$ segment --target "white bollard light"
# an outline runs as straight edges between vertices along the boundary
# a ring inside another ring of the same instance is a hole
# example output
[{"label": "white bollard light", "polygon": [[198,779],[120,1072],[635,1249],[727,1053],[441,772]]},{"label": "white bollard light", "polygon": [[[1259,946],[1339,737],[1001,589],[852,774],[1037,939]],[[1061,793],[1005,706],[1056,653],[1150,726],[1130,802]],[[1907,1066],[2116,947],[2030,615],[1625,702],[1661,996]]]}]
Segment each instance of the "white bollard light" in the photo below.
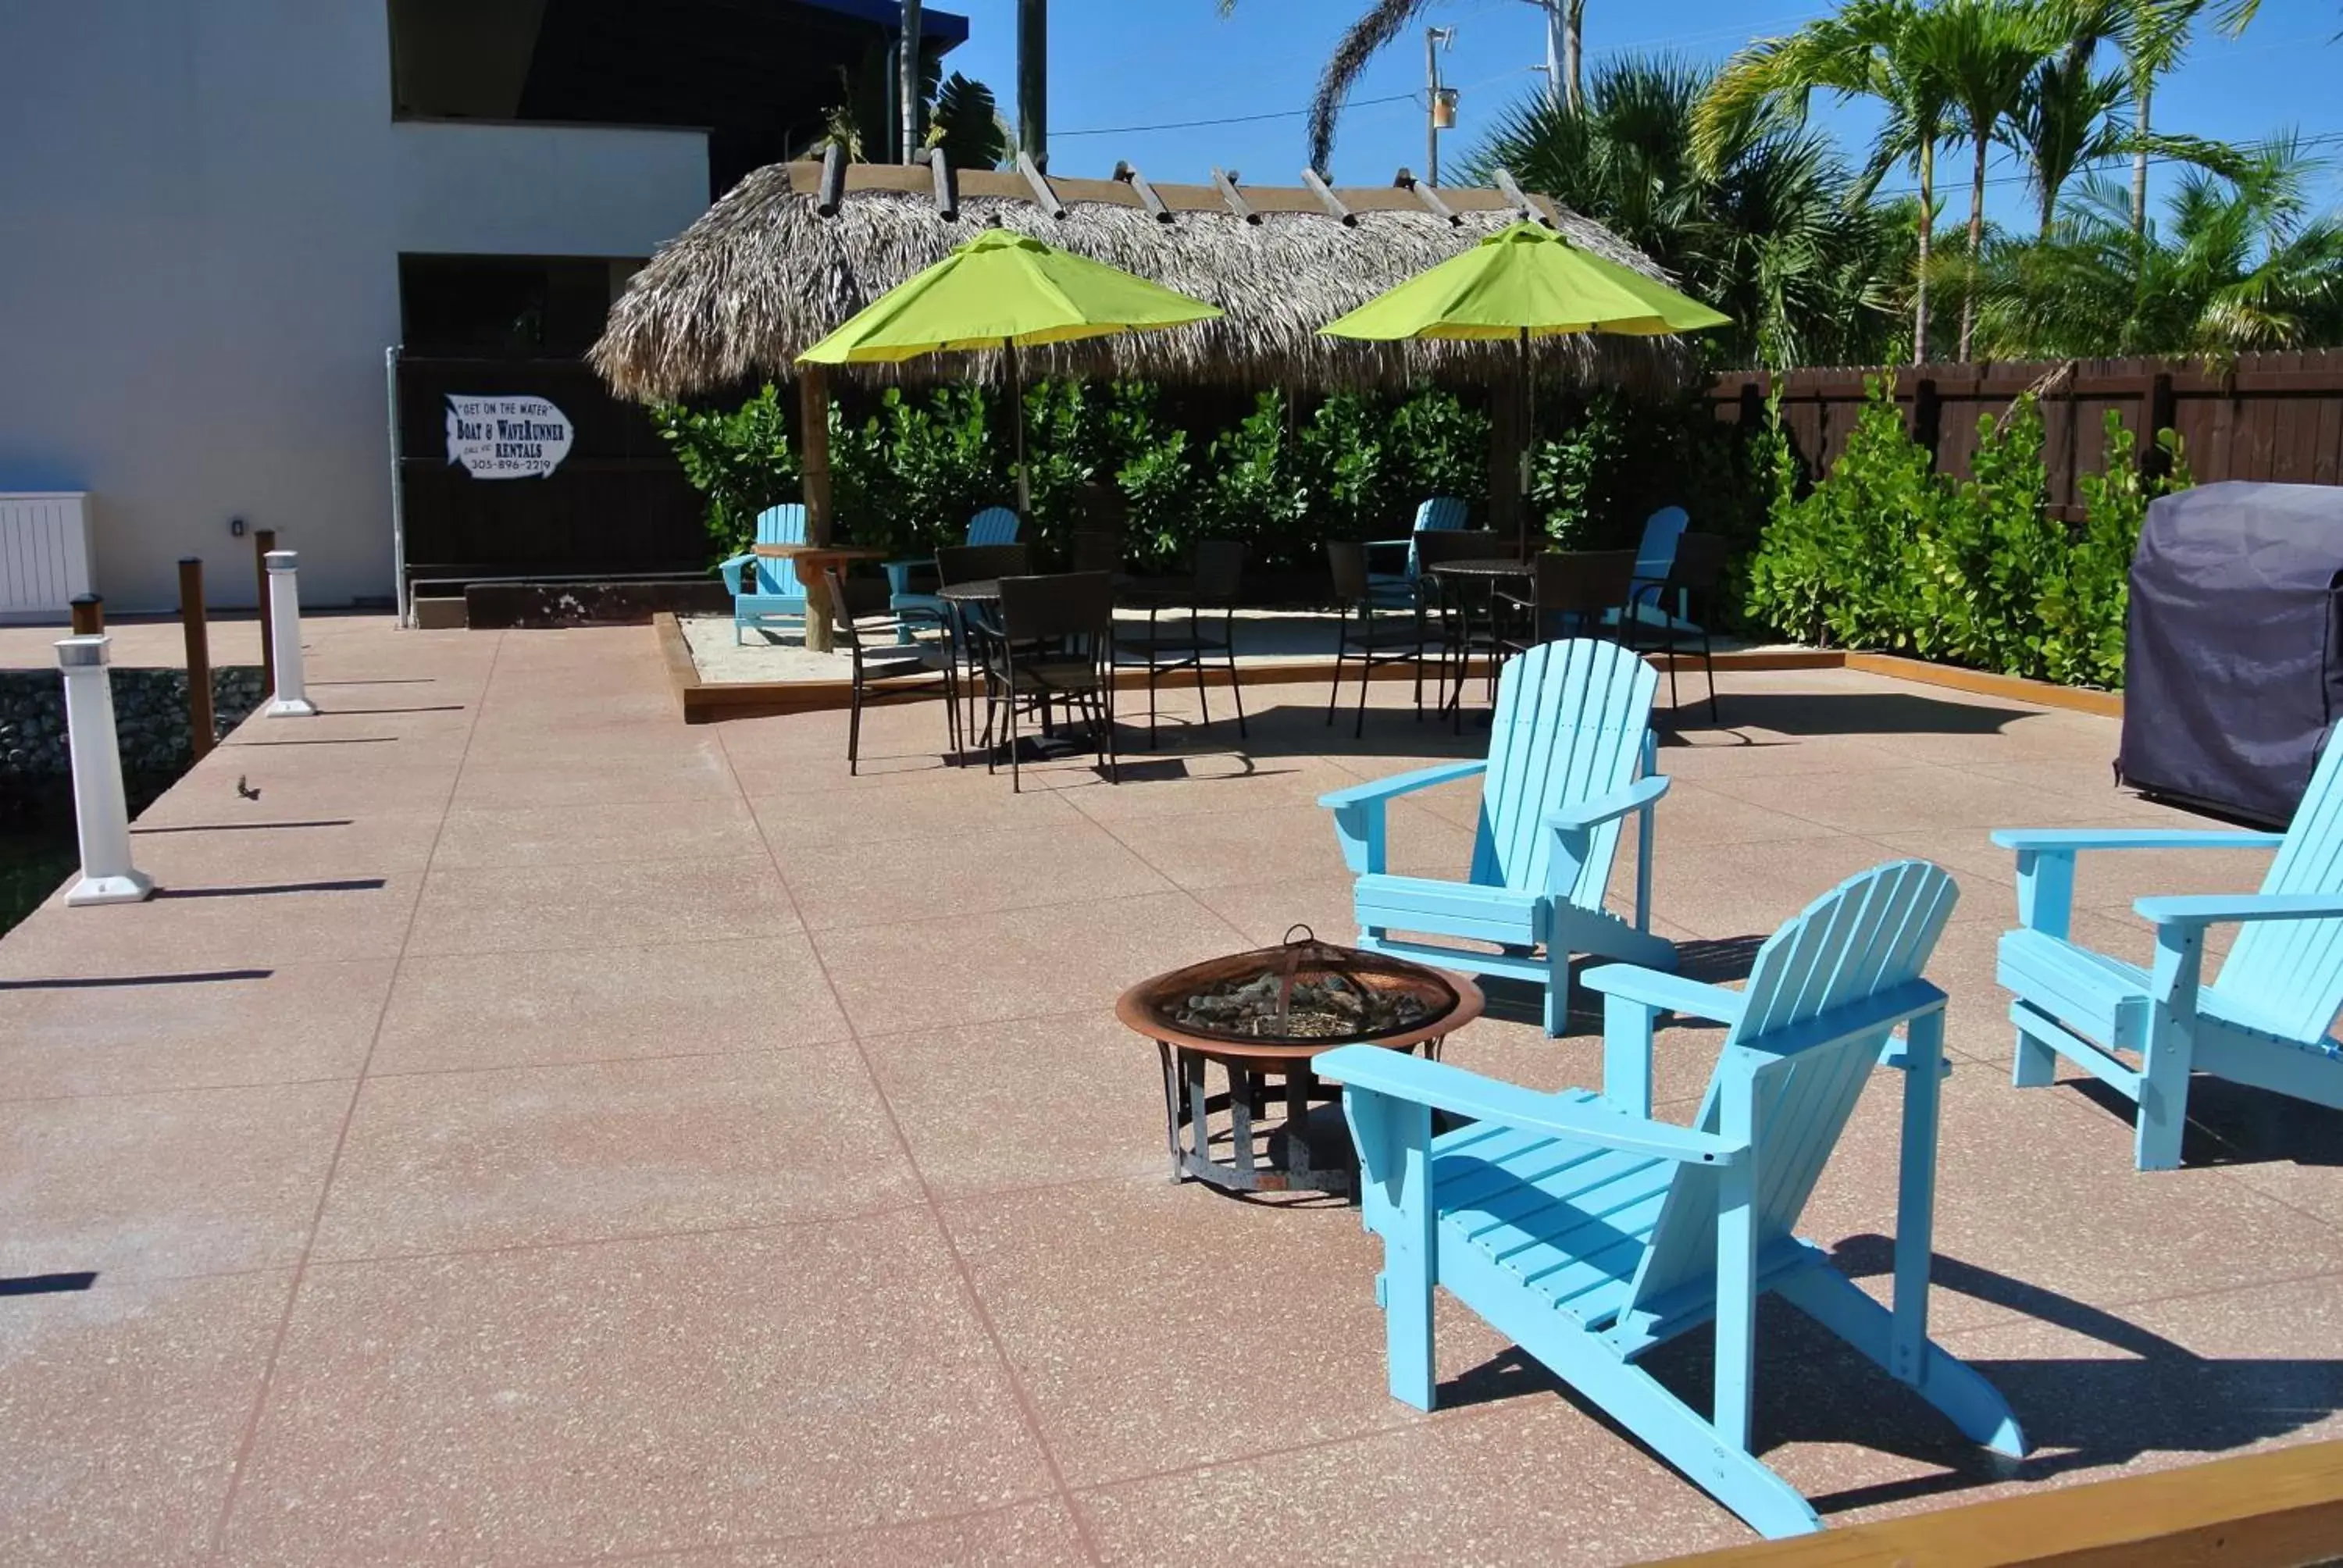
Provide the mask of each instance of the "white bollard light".
[{"label": "white bollard light", "polygon": [[152,879],[134,869],[107,665],[109,638],[103,634],[70,637],[55,644],[64,681],[70,758],[82,874],[64,900],[72,906],[141,901],[153,892]]},{"label": "white bollard light", "polygon": [[307,698],[302,660],[296,551],[269,551],[265,558],[267,577],[276,692],[267,711],[269,717],[316,716],[317,710]]}]

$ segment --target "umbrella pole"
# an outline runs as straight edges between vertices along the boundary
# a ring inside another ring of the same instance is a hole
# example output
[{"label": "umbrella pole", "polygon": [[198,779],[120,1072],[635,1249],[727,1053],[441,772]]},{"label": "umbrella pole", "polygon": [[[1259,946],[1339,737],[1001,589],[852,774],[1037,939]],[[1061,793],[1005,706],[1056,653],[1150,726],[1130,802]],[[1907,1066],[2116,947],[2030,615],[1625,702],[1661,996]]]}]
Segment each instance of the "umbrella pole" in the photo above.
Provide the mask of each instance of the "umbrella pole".
[{"label": "umbrella pole", "polygon": [[1519,554],[1526,560],[1529,553],[1528,538],[1530,528],[1533,455],[1534,451],[1534,424],[1535,397],[1530,354],[1528,327],[1521,328],[1517,338],[1521,398],[1522,426],[1518,463],[1519,505],[1517,520]]},{"label": "umbrella pole", "polygon": [[1012,424],[1019,512],[1021,518],[1031,520],[1030,484],[1025,459],[1025,435],[1023,424],[1021,372],[1015,341],[1004,337],[1003,343],[1010,392],[1010,412]]}]

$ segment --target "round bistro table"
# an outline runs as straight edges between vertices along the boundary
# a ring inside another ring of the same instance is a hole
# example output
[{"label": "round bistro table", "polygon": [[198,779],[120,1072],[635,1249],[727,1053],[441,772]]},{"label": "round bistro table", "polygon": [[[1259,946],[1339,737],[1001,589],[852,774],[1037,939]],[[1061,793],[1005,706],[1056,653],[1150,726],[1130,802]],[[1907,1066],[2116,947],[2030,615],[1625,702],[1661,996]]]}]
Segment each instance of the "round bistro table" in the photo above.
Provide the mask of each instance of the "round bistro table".
[{"label": "round bistro table", "polygon": [[1459,590],[1453,597],[1460,618],[1459,663],[1454,691],[1448,704],[1456,713],[1459,729],[1462,721],[1462,696],[1474,651],[1476,602],[1486,632],[1486,652],[1490,659],[1492,689],[1495,677],[1496,648],[1495,594],[1500,583],[1534,579],[1535,568],[1526,560],[1511,558],[1488,558],[1440,562],[1423,568],[1445,589],[1453,579]]},{"label": "round bistro table", "polygon": [[[1162,1068],[1172,1181],[1198,1180],[1225,1191],[1242,1192],[1308,1191],[1356,1195],[1357,1161],[1337,1106],[1341,1091],[1319,1081],[1310,1066],[1312,1058],[1346,1041],[1302,1040],[1235,1040],[1182,1031],[1151,1012],[1146,1000],[1167,976],[1134,985],[1117,1000],[1117,1016],[1129,1029],[1156,1042]],[[1471,978],[1393,960],[1395,967],[1420,970],[1443,980],[1458,997],[1454,1008],[1414,1029],[1359,1042],[1437,1060],[1444,1038],[1482,1016],[1484,994]],[[1256,1151],[1254,1124],[1264,1113],[1273,1086],[1283,1106],[1283,1121],[1270,1133],[1265,1163]],[[1230,1119],[1231,1160],[1212,1158],[1211,1115],[1224,1109]],[[1222,1093],[1210,1092],[1206,1071],[1215,1064],[1226,1079]],[[1326,1143],[1335,1149],[1331,1160],[1318,1150]]]}]

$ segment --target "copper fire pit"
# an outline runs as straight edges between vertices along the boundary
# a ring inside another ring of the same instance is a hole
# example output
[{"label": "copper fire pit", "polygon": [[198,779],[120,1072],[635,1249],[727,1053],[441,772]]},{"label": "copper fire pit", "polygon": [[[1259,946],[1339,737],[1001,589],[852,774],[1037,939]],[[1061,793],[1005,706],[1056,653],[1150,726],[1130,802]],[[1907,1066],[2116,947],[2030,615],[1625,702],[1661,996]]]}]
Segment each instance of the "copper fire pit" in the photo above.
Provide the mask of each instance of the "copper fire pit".
[{"label": "copper fire pit", "polygon": [[[1163,1070],[1172,1179],[1197,1179],[1229,1191],[1258,1192],[1300,1190],[1350,1193],[1355,1185],[1355,1156],[1335,1105],[1340,1091],[1320,1083],[1308,1064],[1316,1054],[1338,1045],[1361,1042],[1435,1057],[1445,1036],[1481,1016],[1483,995],[1468,979],[1391,957],[1320,942],[1299,926],[1282,945],[1208,960],[1141,982],[1118,999],[1116,1013],[1124,1025],[1157,1043]],[[1264,1122],[1272,1080],[1279,1080],[1284,1116],[1272,1127]],[[1222,1092],[1210,1092],[1206,1072],[1215,1063],[1226,1081]],[[1227,1118],[1221,1135],[1212,1130],[1215,1111]],[[1218,1142],[1226,1142],[1228,1159],[1214,1157]]]}]

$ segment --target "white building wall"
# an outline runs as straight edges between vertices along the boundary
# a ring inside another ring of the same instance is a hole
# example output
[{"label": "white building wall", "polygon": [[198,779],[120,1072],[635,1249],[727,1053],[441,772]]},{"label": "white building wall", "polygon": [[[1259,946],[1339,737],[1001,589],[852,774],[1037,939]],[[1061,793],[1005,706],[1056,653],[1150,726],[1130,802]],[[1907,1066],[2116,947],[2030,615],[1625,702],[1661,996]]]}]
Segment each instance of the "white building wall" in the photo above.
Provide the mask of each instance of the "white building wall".
[{"label": "white building wall", "polygon": [[704,209],[708,165],[695,133],[392,123],[385,0],[5,0],[0,6],[0,490],[88,490],[96,531],[96,585],[116,612],[174,607],[177,558],[202,555],[216,605],[253,602],[249,544],[227,532],[237,516],[301,552],[305,599],[327,605],[393,591],[384,351],[398,337],[397,257],[400,249],[558,255],[644,255]]}]

